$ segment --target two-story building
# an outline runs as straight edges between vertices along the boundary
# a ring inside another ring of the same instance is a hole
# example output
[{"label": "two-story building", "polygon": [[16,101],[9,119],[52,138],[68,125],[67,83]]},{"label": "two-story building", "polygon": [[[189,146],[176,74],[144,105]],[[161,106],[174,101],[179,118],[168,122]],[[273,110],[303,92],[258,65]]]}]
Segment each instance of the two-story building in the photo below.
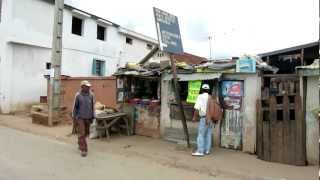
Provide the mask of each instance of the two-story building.
[{"label": "two-story building", "polygon": [[[7,113],[23,110],[30,104],[38,102],[40,96],[45,96],[47,92],[47,83],[44,75],[47,69],[50,69],[52,37],[54,14],[54,0],[0,0],[0,112]],[[157,42],[156,40],[139,33],[124,28],[117,24],[84,11],[80,10],[69,5],[65,5],[63,20],[63,39],[62,62],[62,74],[69,76],[108,76],[114,73],[118,67],[123,65],[128,62],[137,62],[143,58],[152,48]]]}]

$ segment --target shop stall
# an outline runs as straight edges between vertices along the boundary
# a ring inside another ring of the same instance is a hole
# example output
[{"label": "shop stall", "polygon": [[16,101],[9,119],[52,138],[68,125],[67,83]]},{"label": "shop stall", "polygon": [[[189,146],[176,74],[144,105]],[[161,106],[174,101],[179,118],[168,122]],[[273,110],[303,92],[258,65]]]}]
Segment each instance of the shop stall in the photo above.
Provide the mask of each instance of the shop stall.
[{"label": "shop stall", "polygon": [[160,77],[158,69],[154,67],[148,69],[136,65],[133,67],[128,67],[117,72],[115,75],[117,78],[117,103],[123,111],[128,113],[131,119],[130,124],[133,128],[133,134],[140,135],[149,137],[160,138]]}]

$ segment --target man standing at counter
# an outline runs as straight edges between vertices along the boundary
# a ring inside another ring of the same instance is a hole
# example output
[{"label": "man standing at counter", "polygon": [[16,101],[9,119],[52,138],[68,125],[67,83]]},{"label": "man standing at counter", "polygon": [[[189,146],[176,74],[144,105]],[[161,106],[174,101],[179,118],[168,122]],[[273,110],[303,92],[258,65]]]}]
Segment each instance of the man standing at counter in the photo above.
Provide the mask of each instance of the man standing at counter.
[{"label": "man standing at counter", "polygon": [[198,96],[194,107],[195,109],[194,115],[193,117],[193,121],[196,121],[199,116],[200,120],[198,130],[197,144],[197,148],[196,152],[192,153],[193,156],[203,156],[206,154],[210,154],[211,149],[212,135],[212,122],[206,120],[207,107],[209,96],[210,88],[208,84],[203,84],[200,91],[200,95]]}]

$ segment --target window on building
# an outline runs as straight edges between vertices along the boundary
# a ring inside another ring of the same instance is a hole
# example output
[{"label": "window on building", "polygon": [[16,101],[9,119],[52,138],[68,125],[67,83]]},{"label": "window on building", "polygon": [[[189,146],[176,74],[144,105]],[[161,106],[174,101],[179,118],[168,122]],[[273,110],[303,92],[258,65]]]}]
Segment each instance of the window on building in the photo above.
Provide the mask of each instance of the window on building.
[{"label": "window on building", "polygon": [[133,39],[128,37],[126,37],[126,43],[132,45],[133,43]]},{"label": "window on building", "polygon": [[73,16],[72,19],[72,34],[73,34],[77,35],[82,36],[83,32],[83,20],[79,18]]},{"label": "window on building", "polygon": [[146,45],[147,49],[151,50],[153,47],[153,45],[152,44],[148,44]]},{"label": "window on building", "polygon": [[163,57],[165,55],[161,52],[160,51],[157,55],[157,57]]},{"label": "window on building", "polygon": [[99,60],[93,60],[92,70],[92,74],[98,76],[104,76],[105,74],[105,61]]},{"label": "window on building", "polygon": [[97,39],[100,40],[105,41],[106,39],[106,28],[102,26],[98,25],[97,26]]},{"label": "window on building", "polygon": [[50,70],[51,68],[51,64],[52,63],[48,62],[46,64],[46,70]]}]

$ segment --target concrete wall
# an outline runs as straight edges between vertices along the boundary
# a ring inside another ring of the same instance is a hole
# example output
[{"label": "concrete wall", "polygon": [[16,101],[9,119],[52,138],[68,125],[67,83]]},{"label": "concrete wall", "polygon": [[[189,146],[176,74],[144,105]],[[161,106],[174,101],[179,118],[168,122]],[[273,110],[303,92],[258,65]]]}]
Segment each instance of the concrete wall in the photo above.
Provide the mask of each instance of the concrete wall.
[{"label": "concrete wall", "polygon": [[6,95],[10,92],[10,88],[11,84],[11,80],[9,74],[11,74],[11,68],[7,68],[12,66],[11,55],[12,57],[12,48],[8,46],[7,42],[8,40],[8,36],[4,36],[9,33],[9,29],[7,28],[7,24],[9,20],[10,14],[10,10],[12,6],[12,1],[8,0],[2,0],[1,22],[0,23],[0,112],[9,110],[9,106],[2,106],[5,104],[9,104],[10,102],[10,97]]},{"label": "concrete wall", "polygon": [[[140,61],[149,51],[150,53],[150,49],[147,48],[147,44],[150,44],[143,41],[139,39],[136,39],[131,36],[127,36],[130,38],[133,38],[133,41],[132,45],[125,43],[124,43],[122,47],[121,58],[120,57],[121,63],[120,61],[120,66],[124,66],[126,62],[131,62],[135,63]],[[126,41],[126,35],[124,35],[121,37],[121,41],[124,42]]]},{"label": "concrete wall", "polygon": [[92,88],[91,88],[94,93],[96,97],[96,101],[98,101],[108,107],[111,107],[116,108],[116,78],[112,77],[84,77],[80,78],[63,78],[62,81],[62,87],[63,91],[62,102],[63,106],[67,107],[67,112],[71,112],[73,107],[75,94],[80,90],[80,82],[83,80],[87,80],[92,84]]},{"label": "concrete wall", "polygon": [[[170,100],[174,100],[175,96],[172,87],[171,81],[166,81],[162,80],[161,83],[161,105],[160,126],[160,132],[162,137],[167,140],[172,141],[181,142],[179,141],[184,141],[184,135],[183,128],[181,120],[171,119],[170,114]],[[197,132],[198,126],[198,122],[195,122],[187,121],[188,130],[191,143],[195,144],[196,142]]]},{"label": "concrete wall", "polygon": [[318,107],[319,107],[319,95],[320,97],[318,85],[319,81],[319,77],[315,76],[309,76],[311,77],[307,77],[307,82],[306,103],[306,142],[307,160],[309,164],[317,165],[319,161],[319,147],[318,143],[319,139],[319,123],[318,121],[311,112],[313,110]]},{"label": "concrete wall", "polygon": [[[42,0],[2,0],[2,15],[0,26],[0,112],[5,113],[13,112],[19,110],[25,110],[26,105],[31,104],[38,101],[40,96],[45,95],[46,87],[43,82],[43,78],[45,62],[50,62],[51,56],[52,33],[54,8],[53,4]],[[106,61],[106,76],[109,76],[116,71],[118,63],[123,65],[127,62],[137,62],[143,58],[150,50],[146,48],[146,44],[149,43],[151,38],[141,39],[142,35],[137,38],[133,37],[133,45],[127,45],[125,40],[126,34],[118,32],[121,27],[112,25],[102,24],[93,18],[80,15],[65,8],[64,13],[63,41],[62,64],[62,74],[70,76],[92,76],[92,65],[94,59]],[[83,36],[71,34],[72,16],[76,16],[83,19]],[[106,41],[96,39],[97,24],[102,25],[106,27]],[[23,90],[20,85],[25,85],[28,80],[30,85]],[[26,79],[20,78],[26,76]]]},{"label": "concrete wall", "polygon": [[[256,74],[228,74],[223,76],[223,80],[242,80],[244,81],[243,114],[243,152],[255,153],[256,145],[256,100],[260,98],[261,78]],[[161,124],[160,122],[161,135],[166,138],[168,135],[168,128],[172,128],[180,130],[180,137],[182,134],[182,128],[181,121],[174,120],[170,118],[169,98],[170,99],[175,97],[171,89],[170,81],[162,81],[161,96]],[[197,131],[198,123],[192,122],[188,122],[188,127],[190,135],[192,140],[195,140]],[[214,146],[220,146],[220,122],[213,130],[214,142]]]},{"label": "concrete wall", "polygon": [[50,49],[43,48],[16,44],[12,44],[12,63],[11,84],[11,89],[10,93],[12,98],[11,99],[11,110],[14,111],[23,109],[34,103],[39,102],[40,96],[46,96],[47,92],[46,80],[43,75],[45,71],[45,65],[48,61],[47,57],[50,56]]}]

